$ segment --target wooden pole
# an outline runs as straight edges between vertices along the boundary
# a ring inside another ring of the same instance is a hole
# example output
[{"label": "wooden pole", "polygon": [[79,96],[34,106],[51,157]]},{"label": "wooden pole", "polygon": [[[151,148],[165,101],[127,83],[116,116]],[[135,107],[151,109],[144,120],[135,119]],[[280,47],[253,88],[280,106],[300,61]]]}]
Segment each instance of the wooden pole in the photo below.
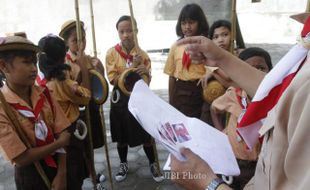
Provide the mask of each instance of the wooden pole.
[{"label": "wooden pole", "polygon": [[[6,101],[4,96],[0,90],[0,104],[3,109],[7,115],[9,119],[13,125],[13,129],[18,135],[27,148],[32,148],[32,146],[28,139],[24,133],[18,119],[17,119],[15,114],[14,114],[12,109],[8,104]],[[51,184],[40,163],[38,162],[40,161],[35,161],[33,162],[37,171],[46,185],[48,189],[51,189]]]},{"label": "wooden pole", "polygon": [[[135,46],[137,50],[138,53],[140,50],[138,42],[137,33],[138,32],[134,16],[133,7],[132,9],[132,4],[131,0],[128,0],[129,4],[130,13],[132,26],[134,35],[134,40]],[[160,171],[160,166],[158,158],[158,153],[154,139],[151,140],[151,141],[154,151],[156,162],[158,167],[158,171]]]},{"label": "wooden pole", "polygon": [[137,49],[138,52],[140,50],[138,42],[137,33],[138,32],[137,27],[135,20],[134,14],[132,6],[132,4],[131,0],[128,0],[129,4],[130,13],[131,17],[131,21],[133,32],[134,36],[133,34],[135,46]]},{"label": "wooden pole", "polygon": [[102,105],[100,105],[100,109],[99,110],[101,118],[102,129],[104,141],[105,144],[104,145],[106,155],[106,159],[108,168],[109,179],[111,187],[112,190],[114,189],[112,173],[110,161],[109,156],[108,145],[106,131],[106,127],[104,119],[104,115],[102,107]]},{"label": "wooden pole", "polygon": [[[104,117],[104,115],[102,105],[100,105],[99,110],[101,123],[102,125],[102,129],[104,144],[105,151],[106,155],[106,159],[108,168],[109,180],[111,185],[111,189],[113,190],[114,189],[113,184],[113,180],[112,173],[109,156],[107,139],[105,122]],[[89,1],[90,5],[91,22],[92,30],[92,35],[93,45],[94,57],[97,58],[96,40],[95,31],[94,15],[93,6],[93,1],[91,0]]]},{"label": "wooden pole", "polygon": [[236,35],[236,0],[232,0],[231,13],[231,31],[230,48],[230,52],[234,54],[235,45]]},{"label": "wooden pole", "polygon": [[[91,177],[93,185],[94,190],[96,190],[97,189],[96,184],[97,186],[96,174],[94,164],[94,156],[92,138],[92,132],[91,127],[90,116],[89,105],[88,105],[86,106],[85,107],[85,116],[88,133],[89,144],[88,148],[89,148],[90,160],[86,162],[88,162],[88,167]],[[76,20],[76,29],[78,45],[79,49],[82,42],[82,35],[80,18],[79,13],[79,1],[77,0],[75,0],[75,4]]]},{"label": "wooden pole", "polygon": [[90,7],[91,19],[92,33],[93,45],[94,57],[98,58],[97,57],[97,53],[96,44],[95,27],[94,20],[93,5],[93,1],[92,0],[88,1],[90,2]]},{"label": "wooden pole", "polygon": [[310,12],[310,0],[308,0],[307,3],[306,12]]},{"label": "wooden pole", "polygon": [[75,0],[75,4],[76,20],[76,32],[77,34],[78,48],[81,44],[82,37],[81,28],[80,22],[79,9],[79,1],[77,0]]}]

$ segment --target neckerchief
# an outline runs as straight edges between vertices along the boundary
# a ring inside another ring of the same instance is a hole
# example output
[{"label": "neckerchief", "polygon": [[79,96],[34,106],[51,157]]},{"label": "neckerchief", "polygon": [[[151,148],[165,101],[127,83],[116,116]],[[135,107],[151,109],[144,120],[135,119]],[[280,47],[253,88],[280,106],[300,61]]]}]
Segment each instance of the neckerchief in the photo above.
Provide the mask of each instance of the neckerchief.
[{"label": "neckerchief", "polygon": [[[52,132],[50,128],[46,126],[46,123],[41,119],[40,114],[44,105],[45,99],[46,97],[42,93],[37,103],[34,107],[34,109],[28,108],[30,107],[23,106],[18,103],[15,103],[9,104],[22,115],[30,120],[35,126],[35,132],[36,146],[40,147],[51,143],[54,141],[54,137]],[[44,158],[45,163],[50,167],[57,167],[57,165],[55,161],[51,155],[49,155]]]}]

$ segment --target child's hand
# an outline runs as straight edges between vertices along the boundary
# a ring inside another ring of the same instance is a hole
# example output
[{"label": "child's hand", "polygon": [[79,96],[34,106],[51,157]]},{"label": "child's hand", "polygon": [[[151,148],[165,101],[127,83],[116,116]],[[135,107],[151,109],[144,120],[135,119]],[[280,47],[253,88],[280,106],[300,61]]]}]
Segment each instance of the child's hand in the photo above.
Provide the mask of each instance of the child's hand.
[{"label": "child's hand", "polygon": [[58,138],[57,139],[58,142],[60,143],[61,147],[67,146],[69,144],[70,140],[70,136],[71,136],[69,132],[66,130],[62,132],[61,132]]},{"label": "child's hand", "polygon": [[136,66],[141,65],[142,61],[142,56],[140,55],[135,55],[133,58],[133,66]]},{"label": "child's hand", "polygon": [[203,88],[207,87],[208,81],[213,77],[212,73],[208,73],[210,74],[206,74],[205,77],[201,78],[198,82],[197,85],[198,87],[201,83],[201,85]]},{"label": "child's hand", "polygon": [[52,183],[51,188],[53,190],[65,190],[67,189],[67,185],[66,181],[67,183],[66,173],[57,173],[57,174],[54,179]]},{"label": "child's hand", "polygon": [[141,76],[145,74],[148,76],[149,76],[149,73],[144,64],[139,64],[141,65],[138,65],[136,72]]}]

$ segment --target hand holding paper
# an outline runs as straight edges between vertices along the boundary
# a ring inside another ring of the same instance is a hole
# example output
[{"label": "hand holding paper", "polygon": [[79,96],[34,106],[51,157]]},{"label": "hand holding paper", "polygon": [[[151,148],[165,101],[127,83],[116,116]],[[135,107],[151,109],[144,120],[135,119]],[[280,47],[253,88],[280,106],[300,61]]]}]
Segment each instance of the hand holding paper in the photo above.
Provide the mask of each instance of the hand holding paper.
[{"label": "hand holding paper", "polygon": [[197,119],[187,117],[176,109],[154,94],[142,80],[139,80],[135,85],[130,97],[128,106],[130,111],[145,130],[158,141],[162,143],[177,159],[182,160],[186,159],[180,153],[180,147],[185,147],[189,148],[207,162],[215,173],[227,175],[239,175],[240,171],[228,139],[226,135],[203,122]]}]

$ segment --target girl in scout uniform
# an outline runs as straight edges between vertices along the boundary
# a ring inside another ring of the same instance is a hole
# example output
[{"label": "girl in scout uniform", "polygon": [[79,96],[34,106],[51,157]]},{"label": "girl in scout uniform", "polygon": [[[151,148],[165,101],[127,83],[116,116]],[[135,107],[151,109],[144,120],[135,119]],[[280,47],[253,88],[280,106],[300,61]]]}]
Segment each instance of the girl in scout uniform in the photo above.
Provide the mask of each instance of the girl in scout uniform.
[{"label": "girl in scout uniform", "polygon": [[108,78],[111,84],[114,86],[111,99],[110,122],[112,138],[112,142],[117,142],[117,148],[120,159],[120,167],[118,172],[115,177],[116,181],[121,181],[126,178],[128,170],[127,156],[128,150],[128,145],[131,147],[137,146],[142,144],[145,152],[149,160],[150,168],[154,181],[161,182],[163,178],[155,162],[154,150],[151,141],[151,136],[147,134],[128,110],[128,106],[129,96],[125,95],[120,89],[118,85],[121,74],[127,70],[125,69],[136,67],[137,69],[138,77],[143,74],[148,76],[149,79],[150,77],[151,62],[147,54],[142,50],[136,48],[133,38],[133,28],[131,24],[131,16],[121,16],[115,25],[118,32],[121,42],[108,50],[106,57],[106,66]]},{"label": "girl in scout uniform", "polygon": [[14,129],[14,124],[7,114],[8,109],[4,109],[4,105],[0,107],[0,149],[4,157],[15,166],[15,182],[18,190],[49,190],[34,166],[34,161],[39,161],[44,171],[51,183],[51,189],[66,190],[66,156],[65,152],[62,148],[69,144],[70,134],[64,130],[71,125],[55,99],[54,100],[46,89],[34,85],[35,79],[37,74],[36,59],[36,54],[40,49],[24,37],[13,36],[0,39],[0,66],[1,72],[5,75],[6,81],[1,91],[9,107],[13,112],[16,119],[20,124],[21,129],[32,146],[28,149],[21,138]]},{"label": "girl in scout uniform", "polygon": [[[78,190],[82,188],[83,180],[88,176],[84,159],[85,150],[83,145],[87,142],[79,136],[73,134],[78,132],[77,126],[81,121],[79,119],[80,114],[79,109],[79,105],[87,105],[90,99],[89,82],[86,77],[82,77],[81,86],[75,81],[70,79],[69,74],[70,66],[64,63],[64,59],[66,54],[66,47],[64,41],[60,38],[49,34],[48,36],[41,38],[39,42],[39,46],[42,51],[39,55],[39,66],[40,70],[44,75],[47,81],[46,85],[65,113],[66,116],[72,124],[70,128],[71,138],[69,146],[67,148],[67,182],[68,180],[67,189],[70,190]],[[87,74],[88,72],[87,68],[80,62],[78,62],[82,71],[81,74]]]},{"label": "girl in scout uniform", "polygon": [[[192,117],[200,118],[202,113],[203,97],[202,86],[198,84],[199,80],[203,78],[206,73],[206,69],[204,65],[200,63],[191,61],[189,56],[185,50],[185,46],[177,46],[175,42],[170,49],[168,57],[164,69],[164,73],[169,74],[169,103],[177,109],[187,116]],[[203,11],[199,5],[195,4],[188,4],[183,7],[180,13],[176,27],[176,32],[177,36],[181,39],[186,37],[200,35],[207,36],[209,28],[207,20]]]}]

